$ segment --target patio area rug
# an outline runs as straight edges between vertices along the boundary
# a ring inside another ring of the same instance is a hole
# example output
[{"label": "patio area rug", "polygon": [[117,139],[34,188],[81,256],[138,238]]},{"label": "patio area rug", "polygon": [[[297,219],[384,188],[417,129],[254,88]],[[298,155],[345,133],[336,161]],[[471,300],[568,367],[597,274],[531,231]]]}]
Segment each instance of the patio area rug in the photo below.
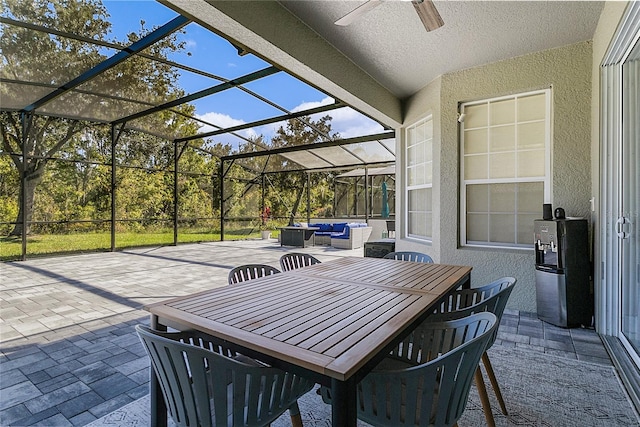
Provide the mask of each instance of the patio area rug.
[{"label": "patio area rug", "polygon": [[[509,412],[509,416],[502,415],[488,380],[487,385],[497,426],[576,427],[603,426],[640,426],[640,420],[613,367],[574,360],[521,349],[494,346],[489,352]],[[148,395],[91,423],[89,427],[126,426],[149,426],[149,403]],[[331,410],[313,390],[298,401],[305,427],[330,427]],[[459,427],[487,425],[476,390],[472,388],[466,410],[458,423]],[[288,412],[273,423],[271,427],[286,427],[291,425]],[[358,426],[364,427],[369,425],[359,421]]]}]

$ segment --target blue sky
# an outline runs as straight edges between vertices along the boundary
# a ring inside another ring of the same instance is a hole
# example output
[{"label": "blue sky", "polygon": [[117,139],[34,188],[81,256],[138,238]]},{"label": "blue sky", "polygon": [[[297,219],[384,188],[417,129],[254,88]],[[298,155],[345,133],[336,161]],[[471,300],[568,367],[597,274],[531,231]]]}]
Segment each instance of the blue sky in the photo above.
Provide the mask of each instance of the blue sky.
[{"label": "blue sky", "polygon": [[[236,49],[227,41],[194,23],[185,27],[186,34],[180,34],[179,39],[186,42],[186,52],[175,55],[169,59],[224,78],[235,78],[267,67],[270,65],[253,55],[238,56]],[[232,89],[227,91],[195,101],[196,113],[198,117],[222,127],[233,126],[283,114],[281,111],[237,89]],[[280,71],[280,73],[246,84],[247,88],[291,111],[298,111],[333,102],[332,98],[308,85]],[[145,28],[151,28],[164,24],[177,16],[176,12],[153,0],[102,0],[112,18],[112,34],[122,41],[127,32],[140,30],[140,20],[145,20]],[[331,111],[333,130],[345,137],[350,137],[371,134],[382,131],[382,127],[375,122],[348,108]],[[180,85],[188,94],[216,85],[219,81],[181,70]],[[241,132],[246,136],[261,134],[269,138],[280,124],[276,124]],[[235,144],[244,142],[231,135],[216,137],[217,141]],[[205,126],[200,130],[204,132],[214,129]]]}]

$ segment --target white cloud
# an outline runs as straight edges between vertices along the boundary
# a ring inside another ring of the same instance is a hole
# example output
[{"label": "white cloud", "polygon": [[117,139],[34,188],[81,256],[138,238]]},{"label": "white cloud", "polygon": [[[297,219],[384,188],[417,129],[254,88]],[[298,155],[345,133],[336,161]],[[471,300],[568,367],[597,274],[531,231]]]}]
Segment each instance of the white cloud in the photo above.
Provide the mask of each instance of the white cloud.
[{"label": "white cloud", "polygon": [[[197,118],[204,121],[220,127],[224,128],[241,125],[247,123],[241,119],[235,119],[228,115],[215,112],[209,112],[202,115],[198,115]],[[205,125],[200,129],[200,132],[208,132],[216,130],[213,126]]]},{"label": "white cloud", "polygon": [[316,101],[304,102],[300,104],[292,109],[292,112],[295,112],[302,111],[326,105],[332,104],[336,101],[332,98],[330,97],[326,97],[319,101]]},{"label": "white cloud", "polygon": [[[383,127],[376,122],[348,107],[338,109],[312,115],[311,117],[314,121],[326,115],[332,116],[331,124],[333,133],[339,133],[342,138],[348,138],[378,133],[383,131]],[[246,121],[234,118],[226,114],[210,112],[203,115],[196,116],[200,119],[223,128],[227,128],[244,124]],[[280,126],[286,126],[286,122],[278,122],[254,128],[246,129],[236,133],[248,138],[263,135],[267,141],[272,138]],[[334,98],[326,97],[319,101],[303,102],[290,111],[294,112],[303,111],[334,103]],[[233,135],[224,134],[213,137],[216,142],[229,143],[235,146],[243,141]],[[213,127],[205,125],[200,129],[201,133],[217,130]]]},{"label": "white cloud", "polygon": [[[234,118],[228,115],[215,112],[209,112],[202,115],[195,116],[199,119],[217,126],[224,129],[245,124],[246,124],[246,121]],[[242,143],[241,139],[229,134],[223,134],[212,137],[216,142],[227,143],[237,146],[238,143]],[[248,138],[257,136],[259,134],[252,128],[251,128],[236,132],[237,134]],[[199,133],[204,133],[218,130],[217,128],[208,125],[204,125],[199,129]]]},{"label": "white cloud", "polygon": [[286,127],[286,122],[284,121],[269,124],[261,126],[255,129],[258,134],[264,136],[266,140],[270,140],[276,133],[278,129],[282,126],[282,127]]},{"label": "white cloud", "polygon": [[[333,132],[339,133],[342,138],[348,138],[378,133],[384,130],[381,125],[349,107],[347,107],[316,114],[311,116],[313,120],[317,120],[321,117],[328,115],[332,117],[331,123]],[[331,104],[335,102],[334,98],[326,97],[320,101],[304,102],[294,108],[292,112],[302,111],[317,107]]]}]

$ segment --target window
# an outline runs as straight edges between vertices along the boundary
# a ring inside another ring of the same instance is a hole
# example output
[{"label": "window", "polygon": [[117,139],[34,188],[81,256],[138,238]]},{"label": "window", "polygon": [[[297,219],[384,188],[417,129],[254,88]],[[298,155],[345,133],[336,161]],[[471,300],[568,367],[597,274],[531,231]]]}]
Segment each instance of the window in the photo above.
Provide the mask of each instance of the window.
[{"label": "window", "polygon": [[406,220],[407,228],[407,236],[431,241],[432,233],[432,148],[433,128],[432,117],[430,116],[406,129],[406,186],[407,216]]},{"label": "window", "polygon": [[461,109],[464,118],[461,122],[461,244],[500,247],[531,247],[533,237],[533,221],[541,217],[542,205],[550,199],[550,114],[550,89],[494,99],[462,104]]}]

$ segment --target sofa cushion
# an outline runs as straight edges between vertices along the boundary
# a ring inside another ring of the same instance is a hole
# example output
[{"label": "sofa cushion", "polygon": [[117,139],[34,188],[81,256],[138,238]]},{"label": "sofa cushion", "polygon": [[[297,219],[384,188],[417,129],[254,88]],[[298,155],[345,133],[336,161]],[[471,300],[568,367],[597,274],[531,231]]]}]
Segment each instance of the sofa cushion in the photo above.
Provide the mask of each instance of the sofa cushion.
[{"label": "sofa cushion", "polygon": [[332,231],[336,232],[337,233],[343,232],[345,228],[348,225],[345,223],[336,223],[332,225],[334,226],[333,227]]},{"label": "sofa cushion", "polygon": [[318,223],[320,224],[313,224],[313,226],[318,227],[320,232],[329,232],[333,231],[333,229],[332,224],[322,223]]},{"label": "sofa cushion", "polygon": [[345,224],[344,230],[341,232],[335,232],[331,233],[331,238],[345,239],[349,239],[351,227],[347,224]]}]

